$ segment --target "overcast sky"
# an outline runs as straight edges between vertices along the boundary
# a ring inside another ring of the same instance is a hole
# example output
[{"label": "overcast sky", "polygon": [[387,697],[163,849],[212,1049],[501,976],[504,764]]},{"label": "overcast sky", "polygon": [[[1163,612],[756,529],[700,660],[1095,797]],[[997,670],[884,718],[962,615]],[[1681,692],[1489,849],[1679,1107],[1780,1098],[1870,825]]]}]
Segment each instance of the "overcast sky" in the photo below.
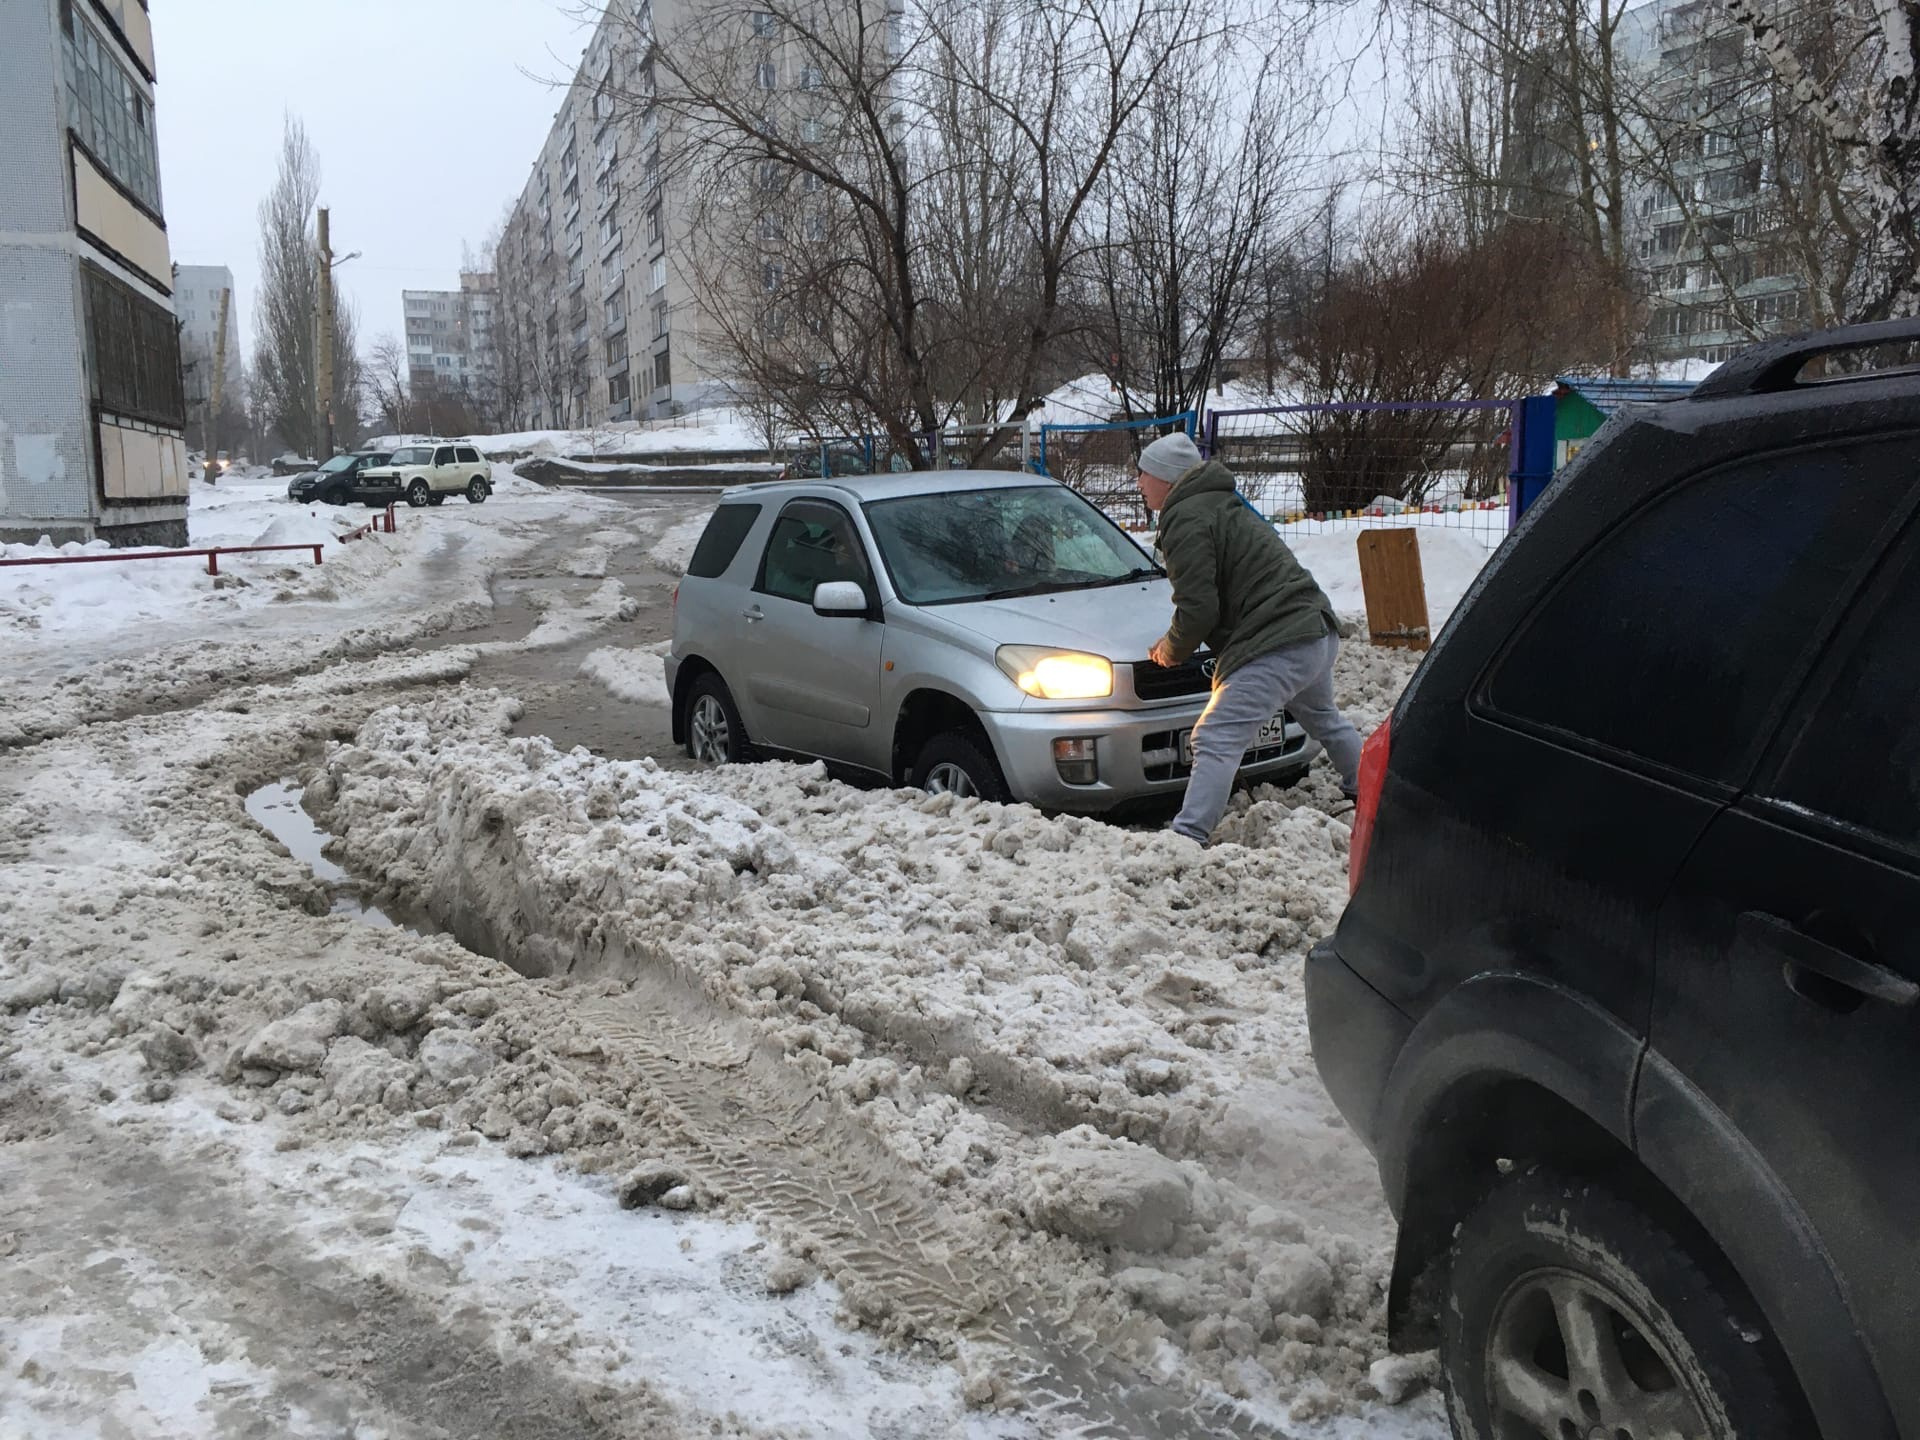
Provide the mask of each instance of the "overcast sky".
[{"label": "overcast sky", "polygon": [[258,243],[257,205],[274,182],[285,112],[302,119],[321,158],[335,251],[365,253],[337,271],[342,293],[356,304],[363,346],[383,331],[401,332],[401,290],[456,288],[463,241],[478,245],[525,183],[561,98],[551,82],[571,77],[590,35],[575,0],[164,0],[153,6],[159,77],[157,112],[165,214],[176,264],[229,264],[235,275],[242,341],[250,357]]}]

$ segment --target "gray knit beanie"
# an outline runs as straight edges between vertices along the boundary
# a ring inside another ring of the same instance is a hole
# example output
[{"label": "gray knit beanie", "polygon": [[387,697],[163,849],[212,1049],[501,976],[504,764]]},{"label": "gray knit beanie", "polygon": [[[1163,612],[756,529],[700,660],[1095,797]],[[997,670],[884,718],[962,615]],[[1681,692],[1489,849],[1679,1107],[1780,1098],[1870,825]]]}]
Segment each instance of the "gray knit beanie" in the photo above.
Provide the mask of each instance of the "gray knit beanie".
[{"label": "gray knit beanie", "polygon": [[1141,451],[1138,462],[1140,470],[1170,484],[1176,483],[1187,474],[1204,463],[1204,459],[1185,431],[1176,431],[1153,441]]}]

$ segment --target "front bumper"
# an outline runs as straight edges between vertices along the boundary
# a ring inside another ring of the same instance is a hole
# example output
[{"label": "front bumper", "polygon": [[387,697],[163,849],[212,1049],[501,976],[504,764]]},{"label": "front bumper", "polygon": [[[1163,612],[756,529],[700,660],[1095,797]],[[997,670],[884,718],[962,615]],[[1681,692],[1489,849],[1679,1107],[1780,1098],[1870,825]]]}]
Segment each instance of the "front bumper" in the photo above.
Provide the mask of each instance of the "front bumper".
[{"label": "front bumper", "polygon": [[1407,1017],[1354,971],[1337,953],[1337,936],[1314,946],[1305,965],[1304,984],[1312,1053],[1323,1084],[1344,1119],[1370,1151],[1375,1145],[1374,1127],[1380,1100],[1395,1062],[1413,1029]]},{"label": "front bumper", "polygon": [[[1014,797],[1045,808],[1084,813],[1103,813],[1144,801],[1176,800],[1184,793],[1190,769],[1179,759],[1178,736],[1196,725],[1208,701],[1204,695],[1190,704],[1139,710],[1031,710],[981,713],[980,718],[991,739]],[[1304,731],[1289,716],[1280,744],[1253,753],[1238,773],[1245,779],[1274,779],[1305,768],[1314,752]],[[1053,754],[1054,739],[1094,739],[1100,777],[1095,784],[1069,784],[1060,777]]]}]

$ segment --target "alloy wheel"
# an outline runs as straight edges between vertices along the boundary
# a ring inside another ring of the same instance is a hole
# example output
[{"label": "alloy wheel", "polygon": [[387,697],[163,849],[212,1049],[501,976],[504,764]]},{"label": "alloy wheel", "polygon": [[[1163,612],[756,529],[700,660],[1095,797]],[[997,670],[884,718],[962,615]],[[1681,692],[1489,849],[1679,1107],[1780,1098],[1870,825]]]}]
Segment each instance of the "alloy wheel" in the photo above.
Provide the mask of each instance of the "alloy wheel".
[{"label": "alloy wheel", "polygon": [[954,762],[941,762],[930,769],[925,778],[925,790],[932,794],[951,794],[961,798],[973,798],[980,793],[970,774]]},{"label": "alloy wheel", "polygon": [[694,700],[689,717],[689,732],[692,757],[699,763],[716,765],[726,763],[730,758],[731,742],[730,725],[724,708],[719,699],[711,694],[701,694]]},{"label": "alloy wheel", "polygon": [[1496,1310],[1486,1358],[1488,1395],[1496,1440],[1714,1440],[1705,1417],[1709,1410],[1685,1378],[1689,1372],[1627,1299],[1590,1276],[1552,1269],[1526,1275],[1513,1285]]}]

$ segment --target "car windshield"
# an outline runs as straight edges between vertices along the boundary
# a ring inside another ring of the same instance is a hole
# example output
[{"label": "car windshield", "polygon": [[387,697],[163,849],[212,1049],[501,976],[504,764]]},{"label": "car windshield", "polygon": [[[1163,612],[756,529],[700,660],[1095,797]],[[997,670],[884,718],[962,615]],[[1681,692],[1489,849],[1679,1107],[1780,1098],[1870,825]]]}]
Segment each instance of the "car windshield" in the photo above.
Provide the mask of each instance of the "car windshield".
[{"label": "car windshield", "polygon": [[426,465],[432,463],[433,450],[429,447],[408,447],[395,452],[389,463],[396,465]]},{"label": "car windshield", "polygon": [[1051,484],[910,496],[868,503],[865,509],[883,559],[901,599],[916,605],[942,604],[1110,585],[1163,574],[1134,542],[1098,509],[1063,485]]},{"label": "car windshield", "polygon": [[350,454],[344,454],[333,457],[319,467],[319,472],[323,474],[339,473],[352,467],[356,457]]}]

